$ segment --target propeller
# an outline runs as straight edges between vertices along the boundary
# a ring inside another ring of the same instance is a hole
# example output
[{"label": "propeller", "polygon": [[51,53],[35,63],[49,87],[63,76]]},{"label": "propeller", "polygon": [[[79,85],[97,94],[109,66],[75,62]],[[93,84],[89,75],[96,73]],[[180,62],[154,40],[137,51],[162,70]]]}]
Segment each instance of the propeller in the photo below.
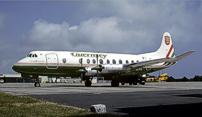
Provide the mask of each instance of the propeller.
[{"label": "propeller", "polygon": [[81,74],[81,83],[82,85],[83,77],[83,73],[85,73],[87,71],[82,68],[83,59],[81,58],[80,57],[79,62],[81,65],[81,69],[80,69],[76,72],[80,72]]},{"label": "propeller", "polygon": [[[99,67],[98,64],[98,54],[96,54],[97,64],[97,68]],[[97,79],[99,78],[99,74],[97,69]]]},{"label": "propeller", "polygon": [[97,62],[97,66],[93,68],[90,69],[93,70],[97,70],[97,73],[98,75],[98,71],[102,72],[102,69],[106,68],[105,67],[101,65],[98,65],[98,55],[96,55]]}]

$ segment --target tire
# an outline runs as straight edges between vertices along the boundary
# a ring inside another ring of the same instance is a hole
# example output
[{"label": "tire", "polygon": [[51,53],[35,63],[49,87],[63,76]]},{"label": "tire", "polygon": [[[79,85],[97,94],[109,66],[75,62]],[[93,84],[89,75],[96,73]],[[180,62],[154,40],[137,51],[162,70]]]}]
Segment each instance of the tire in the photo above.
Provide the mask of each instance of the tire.
[{"label": "tire", "polygon": [[0,83],[4,83],[4,79],[0,79]]},{"label": "tire", "polygon": [[39,82],[35,82],[34,86],[36,87],[40,87],[40,83]]},{"label": "tire", "polygon": [[145,85],[145,81],[141,81],[140,83],[141,85]]},{"label": "tire", "polygon": [[87,80],[85,83],[86,88],[87,87],[90,87],[92,83],[91,81]]},{"label": "tire", "polygon": [[121,82],[122,85],[125,85],[125,82]]},{"label": "tire", "polygon": [[113,87],[118,87],[119,85],[119,81],[117,80],[112,80],[111,85]]},{"label": "tire", "polygon": [[133,85],[137,85],[137,82],[133,82]]},{"label": "tire", "polygon": [[132,85],[132,82],[129,82],[129,85]]},{"label": "tire", "polygon": [[120,86],[119,85],[119,81],[116,81],[115,86],[116,87]]}]

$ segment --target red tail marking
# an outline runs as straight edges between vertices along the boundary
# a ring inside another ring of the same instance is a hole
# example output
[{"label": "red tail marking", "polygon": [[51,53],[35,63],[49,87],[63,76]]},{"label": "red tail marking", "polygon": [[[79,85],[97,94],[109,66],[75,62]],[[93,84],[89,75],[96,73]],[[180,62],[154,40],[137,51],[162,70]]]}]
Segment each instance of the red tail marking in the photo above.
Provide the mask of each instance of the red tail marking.
[{"label": "red tail marking", "polygon": [[[172,44],[170,49],[167,55],[166,54],[166,58],[168,58],[173,48],[173,44]],[[163,65],[165,65],[167,63],[165,62]]]},{"label": "red tail marking", "polygon": [[171,47],[166,57],[170,57],[169,56],[173,48],[173,45],[171,45]]}]

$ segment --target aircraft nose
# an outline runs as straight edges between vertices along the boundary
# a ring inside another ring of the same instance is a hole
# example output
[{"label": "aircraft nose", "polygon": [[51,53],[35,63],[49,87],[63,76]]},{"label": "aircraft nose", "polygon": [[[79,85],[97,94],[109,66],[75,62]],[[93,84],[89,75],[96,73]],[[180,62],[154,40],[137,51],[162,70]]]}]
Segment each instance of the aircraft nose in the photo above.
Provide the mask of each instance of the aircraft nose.
[{"label": "aircraft nose", "polygon": [[23,65],[20,64],[21,60],[19,61],[15,64],[12,66],[12,69],[16,72],[20,73],[23,69]]},{"label": "aircraft nose", "polygon": [[17,72],[18,72],[18,67],[15,63],[12,67],[12,69]]},{"label": "aircraft nose", "polygon": [[17,62],[17,63],[12,66],[12,69],[16,72],[21,73],[24,69],[23,64],[20,63],[23,63],[25,60],[25,58],[22,59],[18,61]]}]

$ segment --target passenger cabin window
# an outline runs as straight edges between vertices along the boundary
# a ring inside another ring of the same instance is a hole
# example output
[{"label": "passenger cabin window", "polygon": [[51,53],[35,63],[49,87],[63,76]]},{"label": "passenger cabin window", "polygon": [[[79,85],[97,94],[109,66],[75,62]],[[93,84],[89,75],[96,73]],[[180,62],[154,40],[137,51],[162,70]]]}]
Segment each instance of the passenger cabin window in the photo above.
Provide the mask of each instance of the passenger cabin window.
[{"label": "passenger cabin window", "polygon": [[107,64],[110,64],[110,60],[108,58],[107,60]]},{"label": "passenger cabin window", "polygon": [[116,64],[116,60],[112,59],[114,60],[112,60],[113,64]]},{"label": "passenger cabin window", "polygon": [[90,60],[88,58],[87,61],[88,65],[90,62]]},{"label": "passenger cabin window", "polygon": [[131,62],[132,63],[134,63],[133,59]]},{"label": "passenger cabin window", "polygon": [[101,59],[99,60],[100,64],[103,64],[103,60]]},{"label": "passenger cabin window", "polygon": [[126,62],[127,65],[129,63],[127,59]]},{"label": "passenger cabin window", "polygon": [[119,60],[119,64],[122,64],[122,60]]},{"label": "passenger cabin window", "polygon": [[136,62],[138,63],[140,61],[137,60]]},{"label": "passenger cabin window", "polygon": [[96,60],[94,59],[92,60],[95,65],[96,61]]}]

